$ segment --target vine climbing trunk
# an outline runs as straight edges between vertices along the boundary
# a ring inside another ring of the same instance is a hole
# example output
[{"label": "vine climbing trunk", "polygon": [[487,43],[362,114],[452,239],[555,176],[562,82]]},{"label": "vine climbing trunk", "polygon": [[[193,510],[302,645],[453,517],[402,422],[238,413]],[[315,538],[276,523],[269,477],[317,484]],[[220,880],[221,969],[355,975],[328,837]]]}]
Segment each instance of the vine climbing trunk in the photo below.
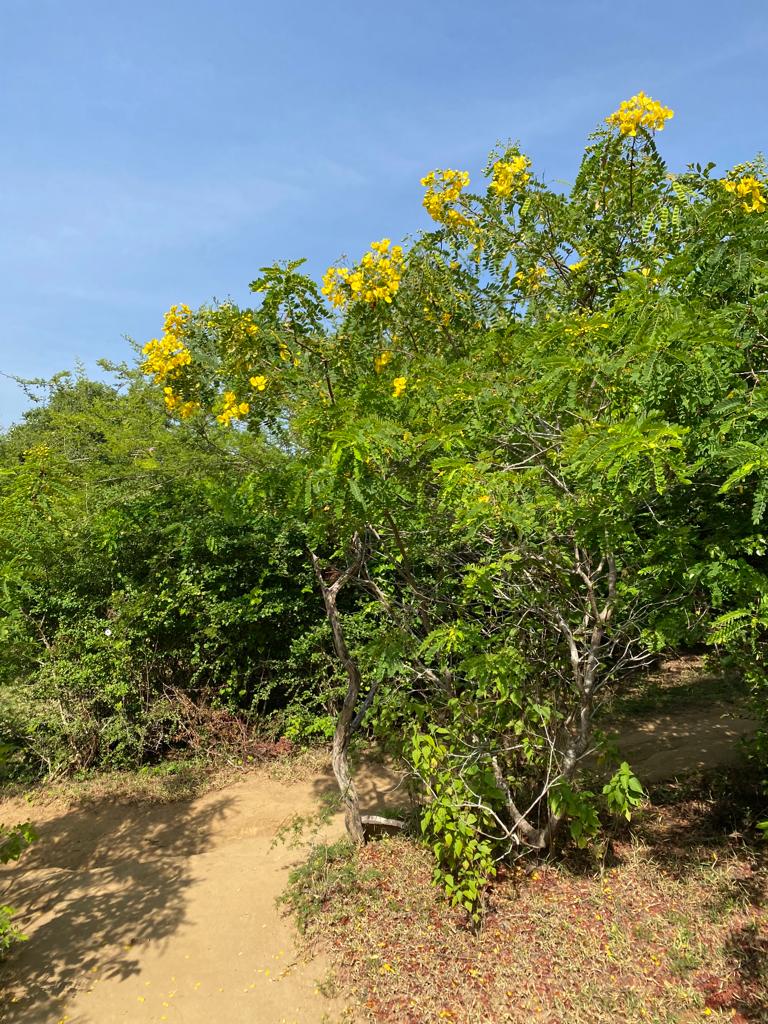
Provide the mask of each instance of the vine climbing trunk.
[{"label": "vine climbing trunk", "polygon": [[360,812],[358,794],[349,768],[348,751],[355,711],[361,688],[361,678],[358,666],[348,649],[337,605],[338,594],[359,567],[359,561],[340,574],[330,585],[325,576],[320,562],[315,553],[310,551],[313,567],[322,593],[328,620],[331,627],[335,652],[345,669],[348,681],[347,688],[335,729],[332,750],[332,767],[339,788],[344,809],[346,830],[351,840],[360,846],[364,841],[364,830]]}]

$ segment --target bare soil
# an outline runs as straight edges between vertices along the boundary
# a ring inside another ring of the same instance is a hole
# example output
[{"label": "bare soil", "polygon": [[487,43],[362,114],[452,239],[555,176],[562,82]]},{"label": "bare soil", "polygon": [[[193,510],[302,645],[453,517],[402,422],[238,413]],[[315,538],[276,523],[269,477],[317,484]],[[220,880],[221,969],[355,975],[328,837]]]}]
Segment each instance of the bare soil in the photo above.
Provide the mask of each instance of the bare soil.
[{"label": "bare soil", "polygon": [[[301,781],[281,782],[266,771],[257,771],[235,784],[192,800],[166,804],[135,803],[67,806],[60,801],[31,808],[22,801],[7,802],[0,809],[2,821],[33,817],[41,838],[18,864],[2,872],[29,941],[16,949],[2,971],[0,1017],[4,1024],[107,1024],[128,1022],[302,1024],[341,1019],[344,1002],[323,995],[327,965],[320,956],[307,964],[297,952],[292,924],[277,912],[274,901],[284,887],[289,869],[301,859],[301,851],[272,843],[276,832],[293,814],[313,814],[324,794],[334,792],[328,772]],[[360,780],[365,808],[379,810],[383,794],[398,782],[386,769],[370,764]],[[332,834],[342,830],[337,818],[328,825]]]},{"label": "bare soil", "polygon": [[693,708],[645,717],[640,725],[622,730],[618,743],[620,753],[628,760],[637,776],[646,783],[668,780],[693,772],[700,772],[714,767],[738,764],[743,757],[739,742],[757,729],[758,723],[748,717],[736,706],[720,705],[713,708]]}]

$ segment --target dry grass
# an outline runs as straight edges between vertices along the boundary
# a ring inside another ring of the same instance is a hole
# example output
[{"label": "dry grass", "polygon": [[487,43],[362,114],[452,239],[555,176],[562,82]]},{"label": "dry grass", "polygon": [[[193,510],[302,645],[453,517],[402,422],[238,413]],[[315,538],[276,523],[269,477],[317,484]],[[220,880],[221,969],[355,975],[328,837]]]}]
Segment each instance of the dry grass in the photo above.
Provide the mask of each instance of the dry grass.
[{"label": "dry grass", "polygon": [[163,804],[193,799],[211,791],[223,788],[256,771],[265,771],[271,776],[287,781],[306,777],[315,763],[319,763],[320,752],[295,750],[287,741],[268,742],[262,741],[255,752],[239,759],[230,756],[218,758],[188,757],[178,760],[168,760],[134,770],[81,772],[55,779],[44,779],[31,784],[13,782],[3,785],[1,793],[2,799],[10,803],[22,801],[28,805],[39,807],[51,805],[68,807],[114,803],[126,804],[139,803]]},{"label": "dry grass", "polygon": [[54,780],[47,779],[32,784],[10,783],[2,787],[2,798],[7,803],[22,801],[33,807],[46,807],[50,805],[61,807],[94,806],[104,803],[132,804],[137,803],[162,804],[191,799],[211,790],[226,786],[240,776],[242,769],[226,768],[212,768],[200,761],[190,760],[161,765],[151,770],[133,770],[83,773]]},{"label": "dry grass", "polygon": [[765,905],[768,866],[763,848],[749,843],[733,829],[734,808],[724,808],[718,795],[704,788],[695,793],[665,790],[632,831],[626,829],[599,852],[505,875],[492,889],[488,916],[481,934],[471,934],[461,914],[445,906],[430,882],[431,866],[428,852],[405,837],[370,844],[359,853],[360,881],[314,919],[309,936],[331,951],[339,986],[356,997],[364,1019],[379,1024],[423,1024],[448,1020],[461,1024],[518,1024],[541,1021],[550,1024],[684,1024],[691,1021],[768,1022],[768,912]]},{"label": "dry grass", "polygon": [[330,755],[329,744],[306,747],[296,747],[289,753],[266,762],[265,771],[269,777],[283,783],[301,782],[328,771],[330,764]]}]

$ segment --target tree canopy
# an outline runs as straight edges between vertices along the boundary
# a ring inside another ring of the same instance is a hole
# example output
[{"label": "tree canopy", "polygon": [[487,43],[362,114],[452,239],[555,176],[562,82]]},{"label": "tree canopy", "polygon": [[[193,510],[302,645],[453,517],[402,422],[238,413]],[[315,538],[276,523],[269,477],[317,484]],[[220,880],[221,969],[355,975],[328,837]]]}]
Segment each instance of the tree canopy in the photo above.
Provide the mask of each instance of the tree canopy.
[{"label": "tree canopy", "polygon": [[[252,285],[254,305],[172,306],[161,336],[143,345],[140,370],[124,394],[97,388],[92,400],[104,415],[103,437],[82,436],[89,472],[105,457],[105,475],[89,489],[46,431],[46,417],[68,415],[63,404],[91,384],[60,388],[48,406],[5,437],[3,491],[3,521],[14,522],[23,509],[57,509],[28,523],[22,537],[5,533],[6,619],[18,658],[42,659],[35,634],[65,610],[44,608],[34,573],[50,558],[88,566],[89,577],[71,586],[100,592],[101,612],[88,638],[66,630],[55,648],[77,643],[85,677],[99,664],[105,602],[116,621],[161,637],[171,616],[175,638],[143,672],[195,680],[203,673],[220,691],[255,694],[254,665],[294,657],[303,637],[330,637],[308,595],[313,574],[323,595],[336,653],[348,684],[335,734],[334,760],[353,836],[363,836],[345,752],[352,732],[362,726],[388,739],[406,755],[428,794],[420,824],[436,855],[437,875],[453,900],[477,914],[485,884],[505,856],[549,847],[565,829],[581,844],[598,830],[600,806],[629,815],[643,788],[625,763],[594,793],[583,770],[602,742],[593,720],[609,694],[663,651],[706,642],[762,680],[768,582],[762,526],[768,494],[766,371],[767,174],[762,157],[717,174],[712,163],[670,172],[656,142],[673,112],[641,93],[621,105],[590,137],[575,181],[567,193],[549,186],[516,142],[492,151],[478,191],[462,169],[437,169],[422,178],[425,208],[434,225],[406,247],[381,238],[352,266],[332,266],[317,284],[297,261],[264,268]],[[228,571],[243,564],[242,544],[252,545],[247,588]],[[143,605],[142,586],[168,596]],[[120,672],[129,700],[139,689]]]}]

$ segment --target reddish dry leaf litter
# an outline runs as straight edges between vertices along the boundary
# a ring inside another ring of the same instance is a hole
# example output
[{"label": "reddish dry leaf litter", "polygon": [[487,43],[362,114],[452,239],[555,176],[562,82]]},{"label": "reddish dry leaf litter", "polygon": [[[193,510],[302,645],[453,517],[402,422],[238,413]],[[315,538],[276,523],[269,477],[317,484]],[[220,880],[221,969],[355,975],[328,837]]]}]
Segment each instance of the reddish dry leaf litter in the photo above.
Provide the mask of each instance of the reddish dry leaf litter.
[{"label": "reddish dry leaf litter", "polygon": [[764,851],[735,837],[709,832],[705,819],[710,808],[701,802],[650,810],[637,832],[613,841],[602,864],[585,856],[529,872],[511,870],[501,877],[490,893],[488,915],[480,935],[471,934],[461,913],[447,909],[430,883],[429,855],[403,839],[371,844],[360,853],[361,867],[377,869],[380,876],[327,908],[313,930],[330,950],[340,982],[354,990],[367,1020],[381,1024],[423,1024],[428,1021],[453,1021],[462,1024],[498,1024],[539,1021],[555,1024],[593,1024],[646,1021],[667,1024],[698,1020],[748,1022],[768,1021],[768,913],[765,908],[767,866]]}]

